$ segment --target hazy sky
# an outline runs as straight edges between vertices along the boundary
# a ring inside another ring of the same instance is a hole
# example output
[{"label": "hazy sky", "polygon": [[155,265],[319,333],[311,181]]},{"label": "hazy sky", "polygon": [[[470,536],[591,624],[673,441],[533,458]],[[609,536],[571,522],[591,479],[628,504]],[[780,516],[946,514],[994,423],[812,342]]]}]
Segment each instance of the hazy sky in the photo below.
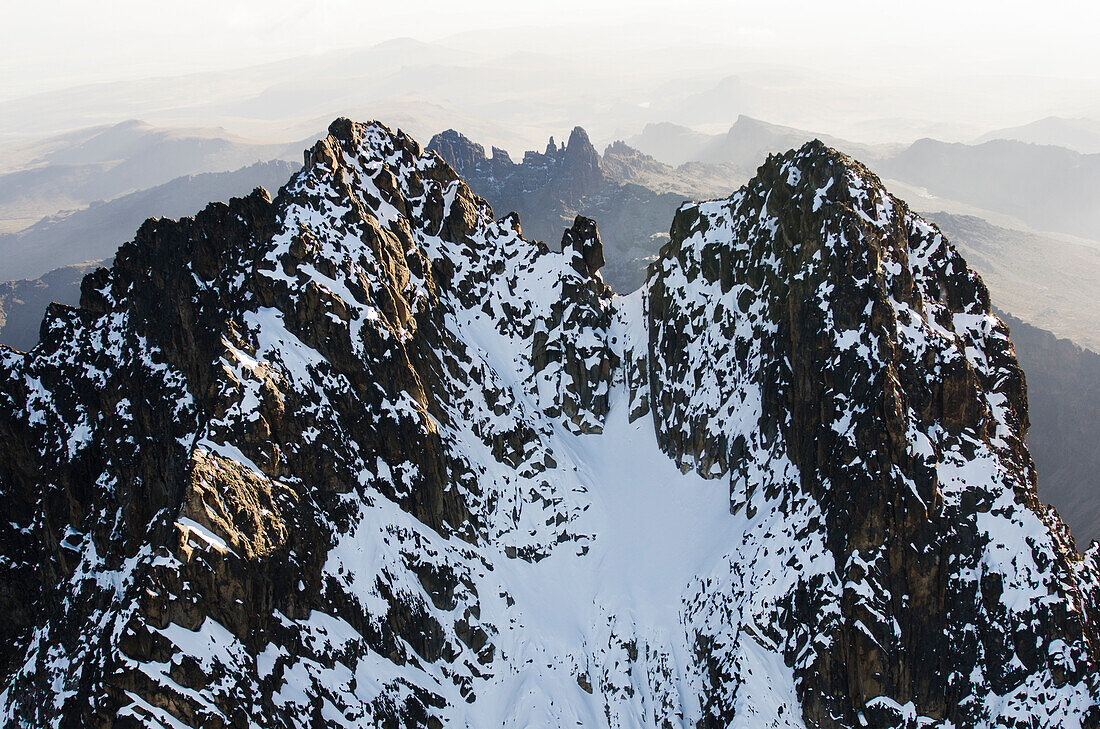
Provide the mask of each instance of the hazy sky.
[{"label": "hazy sky", "polygon": [[1,0],[4,21],[0,26],[0,100],[83,83],[221,69],[344,47],[368,45],[396,37],[437,40],[470,30],[530,26],[586,26],[599,28],[601,40],[609,44],[641,45],[692,41],[729,44],[768,53],[789,55],[794,62],[865,71],[878,65],[885,74],[928,70],[1092,78],[1100,77],[1100,45],[1095,41],[1100,14],[1097,4],[1064,0],[994,2],[962,0],[811,2],[804,0],[732,2],[697,0],[658,3],[615,0],[559,0],[541,3],[499,0],[367,2],[355,0],[172,0],[101,0],[97,3],[72,0]]}]

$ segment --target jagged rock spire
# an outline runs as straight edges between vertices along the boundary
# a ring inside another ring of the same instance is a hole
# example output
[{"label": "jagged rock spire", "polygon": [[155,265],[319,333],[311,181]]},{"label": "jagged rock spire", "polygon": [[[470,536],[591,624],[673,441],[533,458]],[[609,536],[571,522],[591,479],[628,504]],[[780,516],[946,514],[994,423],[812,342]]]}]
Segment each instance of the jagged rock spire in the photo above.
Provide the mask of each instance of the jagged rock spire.
[{"label": "jagged rock spire", "polygon": [[577,215],[571,227],[564,232],[560,248],[564,252],[575,252],[576,256],[573,265],[584,277],[599,277],[598,271],[605,263],[602,244],[596,222],[590,218]]}]

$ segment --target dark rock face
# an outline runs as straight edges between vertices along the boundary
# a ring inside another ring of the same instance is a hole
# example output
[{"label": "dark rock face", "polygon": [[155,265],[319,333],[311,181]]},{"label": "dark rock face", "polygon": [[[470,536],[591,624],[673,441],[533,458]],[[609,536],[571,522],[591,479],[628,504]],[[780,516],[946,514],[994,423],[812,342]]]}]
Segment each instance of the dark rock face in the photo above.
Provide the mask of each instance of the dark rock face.
[{"label": "dark rock face", "polygon": [[565,149],[563,165],[572,179],[571,188],[581,194],[590,190],[598,189],[603,180],[600,168],[600,159],[585,130],[578,125],[572,131]]},{"label": "dark rock face", "polygon": [[595,220],[581,216],[577,216],[572,226],[564,232],[560,248],[564,252],[572,252],[574,256],[574,267],[578,272],[587,277],[599,277],[598,271],[605,263],[602,244]]},{"label": "dark rock face", "polygon": [[521,191],[531,195],[541,202],[551,204],[560,200],[563,205],[576,206],[588,195],[597,192],[604,183],[598,154],[585,131],[577,126],[570,135],[568,143],[557,147],[552,137],[544,153],[527,151],[521,164],[514,164],[506,153],[494,148],[492,158],[486,158],[483,146],[473,142],[455,130],[448,130],[433,137],[427,149],[437,153],[464,178],[478,182],[478,194],[486,193],[487,200],[502,194],[515,195]]},{"label": "dark rock face", "polygon": [[493,158],[485,158],[485,148],[452,129],[433,136],[427,148],[443,158],[461,176],[478,182],[478,192],[485,191],[491,197],[516,188],[532,192],[545,201],[562,200],[565,206],[578,205],[583,198],[602,187],[604,180],[599,168],[599,156],[584,130],[577,126],[569,136],[569,143],[554,147],[553,136],[544,153],[529,152],[524,155],[524,162],[518,165],[512,162],[507,153],[493,148]]},{"label": "dark rock face", "polygon": [[[610,298],[611,292],[602,280],[598,270],[603,264],[602,243],[594,220],[578,216],[571,227],[563,234],[561,252],[581,278],[563,281],[560,298],[552,304],[549,318],[535,331],[532,358],[533,369],[541,378],[551,377],[557,389],[549,414],[567,416],[566,427],[577,433],[599,433],[610,406],[609,396],[612,373],[618,368],[620,357],[610,343],[611,310],[600,303]],[[596,340],[577,340],[576,333],[585,331],[599,333]]]},{"label": "dark rock face", "polygon": [[[600,277],[604,244],[593,220],[576,216],[556,252],[521,237],[517,215],[500,218],[440,159],[398,131],[338,119],[273,201],[263,189],[179,221],[149,220],[106,267],[83,279],[80,307],[51,306],[33,353],[0,349],[0,490],[9,514],[0,526],[1,716],[7,726],[161,727],[722,726],[973,726],[1097,724],[1099,551],[1079,558],[1059,518],[1039,504],[1025,438],[1025,387],[1003,324],[990,315],[984,287],[950,246],[856,163],[816,144],[768,161],[750,185],[729,200],[682,207],[643,292],[616,299]],[[592,171],[581,133],[564,148],[548,147],[544,162]]]},{"label": "dark rock face", "polygon": [[[454,130],[446,130],[433,138],[430,148],[446,160],[453,170],[461,177],[477,174],[479,168],[489,162],[485,154],[485,149],[482,145],[475,143]],[[498,150],[493,148],[493,159],[498,158]]]}]

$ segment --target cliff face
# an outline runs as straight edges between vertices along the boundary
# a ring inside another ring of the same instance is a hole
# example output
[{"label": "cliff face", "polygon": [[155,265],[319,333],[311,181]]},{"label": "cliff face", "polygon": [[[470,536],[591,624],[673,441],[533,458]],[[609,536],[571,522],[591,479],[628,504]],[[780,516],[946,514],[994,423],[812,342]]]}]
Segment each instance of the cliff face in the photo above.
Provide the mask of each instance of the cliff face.
[{"label": "cliff face", "polygon": [[513,163],[507,153],[495,148],[491,158],[485,156],[485,148],[453,130],[448,130],[435,136],[429,144],[429,150],[436,152],[462,177],[478,183],[489,197],[500,195],[518,196],[523,192],[549,207],[579,205],[585,196],[598,192],[605,181],[600,168],[600,158],[583,127],[574,127],[567,142],[557,147],[552,137],[543,153],[528,151],[520,164]]},{"label": "cliff face", "polygon": [[[338,120],[273,201],[262,190],[179,221],[148,221],[112,264],[84,279],[80,308],[51,307],[38,349],[0,357],[0,488],[10,513],[0,528],[0,607],[10,618],[0,635],[0,715],[11,726],[193,727],[420,726],[997,726],[1012,722],[1098,725],[1097,551],[1079,558],[1058,518],[1039,504],[1027,448],[1024,385],[1003,325],[989,313],[985,289],[947,242],[851,160],[815,144],[769,160],[748,186],[728,200],[683,207],[642,291],[616,298],[600,278],[604,242],[591,219],[573,219],[557,252],[522,238],[517,216],[499,219],[439,157],[385,126]],[[593,159],[575,139],[545,154],[591,172]]]}]

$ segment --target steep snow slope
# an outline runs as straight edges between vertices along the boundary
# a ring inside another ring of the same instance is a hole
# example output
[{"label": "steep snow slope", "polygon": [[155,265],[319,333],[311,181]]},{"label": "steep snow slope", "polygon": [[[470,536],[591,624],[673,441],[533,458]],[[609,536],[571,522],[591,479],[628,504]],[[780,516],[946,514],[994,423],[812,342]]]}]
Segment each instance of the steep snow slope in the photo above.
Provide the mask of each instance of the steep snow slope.
[{"label": "steep snow slope", "polygon": [[499,220],[438,157],[384,126],[338,120],[273,202],[262,190],[180,221],[148,221],[113,263],[84,280],[81,308],[51,307],[40,345],[27,355],[0,349],[0,487],[10,515],[0,529],[2,588],[0,716],[11,726],[288,727],[533,727],[986,726],[1097,721],[1097,553],[1080,558],[1059,521],[1038,503],[1026,448],[1022,375],[982,285],[937,232],[891,198],[862,166],[815,143],[773,159],[732,199],[683,207],[642,291],[615,298],[599,277],[603,249],[593,222],[577,217],[558,253],[522,238],[514,215]]}]

